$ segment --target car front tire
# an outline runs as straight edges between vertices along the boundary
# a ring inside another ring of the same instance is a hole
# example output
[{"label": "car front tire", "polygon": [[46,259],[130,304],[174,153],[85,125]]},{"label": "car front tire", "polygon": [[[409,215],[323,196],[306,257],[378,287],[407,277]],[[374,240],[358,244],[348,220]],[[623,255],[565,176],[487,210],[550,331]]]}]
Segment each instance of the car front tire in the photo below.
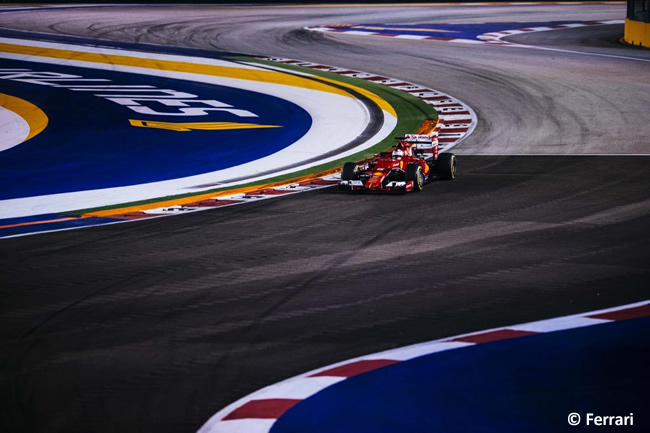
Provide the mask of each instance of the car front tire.
[{"label": "car front tire", "polygon": [[343,169],[341,175],[341,179],[346,181],[353,180],[359,180],[359,171],[358,164],[352,162],[348,162],[344,164]]},{"label": "car front tire", "polygon": [[405,178],[406,182],[413,181],[413,186],[414,184],[413,190],[417,192],[418,191],[422,191],[424,184],[424,176],[421,165],[415,164],[409,164],[406,169],[406,174]]}]

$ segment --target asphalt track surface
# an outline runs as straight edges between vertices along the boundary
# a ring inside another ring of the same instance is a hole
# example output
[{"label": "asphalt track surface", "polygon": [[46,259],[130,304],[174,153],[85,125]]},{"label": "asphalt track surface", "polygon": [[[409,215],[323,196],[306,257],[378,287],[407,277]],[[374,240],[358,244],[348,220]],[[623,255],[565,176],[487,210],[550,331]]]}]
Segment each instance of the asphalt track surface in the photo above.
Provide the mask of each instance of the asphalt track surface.
[{"label": "asphalt track surface", "polygon": [[300,30],[303,25],[360,22],[455,22],[504,19],[536,21],[559,19],[621,19],[623,5],[549,6],[487,8],[285,8],[239,8],[183,7],[113,8],[0,15],[1,26],[109,39],[165,44],[288,57],[379,73],[444,90],[470,104],[481,118],[474,134],[458,148],[462,173],[456,181],[429,184],[423,192],[400,196],[344,194],[332,189],[178,217],[9,239],[0,242],[2,269],[0,431],[161,431],[194,431],[219,409],[262,386],[347,358],[447,336],[647,300],[650,266],[647,255],[650,223],[648,156],[469,156],[473,154],[603,153],[618,154],[648,153],[648,52],[617,45],[621,26],[594,27],[514,37],[508,40],[565,50],[638,58],[642,60],[513,47],[460,46],[444,42],[319,35]]}]

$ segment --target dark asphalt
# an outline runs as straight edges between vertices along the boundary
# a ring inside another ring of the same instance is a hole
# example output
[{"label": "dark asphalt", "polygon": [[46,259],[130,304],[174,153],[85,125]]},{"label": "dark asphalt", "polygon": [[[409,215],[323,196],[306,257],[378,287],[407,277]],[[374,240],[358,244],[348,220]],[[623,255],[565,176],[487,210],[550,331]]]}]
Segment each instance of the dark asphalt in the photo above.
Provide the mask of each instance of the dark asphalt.
[{"label": "dark asphalt", "polygon": [[0,290],[0,432],[193,432],[220,408],[261,387],[320,366],[364,354],[462,333],[603,308],[648,299],[650,283],[650,261],[647,255],[650,235],[648,157],[512,157],[462,156],[458,181],[432,183],[421,193],[396,196],[347,194],[331,189],[247,205],[148,221],[3,240],[0,245],[2,283]]}]

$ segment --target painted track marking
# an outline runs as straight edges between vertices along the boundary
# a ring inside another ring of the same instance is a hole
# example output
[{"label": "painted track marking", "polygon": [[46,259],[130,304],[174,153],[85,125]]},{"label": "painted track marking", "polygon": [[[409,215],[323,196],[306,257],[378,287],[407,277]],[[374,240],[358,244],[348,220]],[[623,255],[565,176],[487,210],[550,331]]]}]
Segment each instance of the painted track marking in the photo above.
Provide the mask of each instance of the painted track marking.
[{"label": "painted track marking", "polygon": [[[375,31],[361,30],[346,30],[346,28],[355,29],[363,27],[354,25],[326,25],[308,26],[304,29],[320,32],[357,35],[362,36],[376,36],[389,37],[397,39],[408,39],[452,42],[470,44],[482,44],[517,47],[537,49],[544,49],[554,51],[634,60],[649,61],[644,59],[622,56],[599,54],[549,48],[514,43],[502,40],[506,37],[523,34],[602,25],[623,24],[624,20],[606,20],[602,21],[590,21],[570,23],[555,24],[544,26],[524,27],[517,29],[494,31],[477,35],[475,39],[456,37],[442,37],[399,33],[399,31],[428,32],[428,28],[402,28],[365,26],[364,28],[385,31],[395,30],[397,33],[380,33]],[[454,30],[447,30],[448,33],[459,33]],[[442,32],[437,28],[435,32]]]},{"label": "painted track marking", "polygon": [[[364,356],[323,367],[266,387],[231,404],[219,411],[199,429],[198,433],[268,433],[279,418],[290,409],[304,400],[329,387],[352,377],[384,367],[432,354],[491,342],[546,333],[563,331],[619,321],[650,316],[650,301],[646,301],[607,309],[498,328],[450,337]],[[332,382],[323,381],[329,377]]]},{"label": "painted track marking", "polygon": [[31,139],[39,134],[47,127],[49,120],[47,116],[41,109],[27,101],[16,97],[0,93],[0,133],[2,133],[0,145],[0,152],[8,149]]}]

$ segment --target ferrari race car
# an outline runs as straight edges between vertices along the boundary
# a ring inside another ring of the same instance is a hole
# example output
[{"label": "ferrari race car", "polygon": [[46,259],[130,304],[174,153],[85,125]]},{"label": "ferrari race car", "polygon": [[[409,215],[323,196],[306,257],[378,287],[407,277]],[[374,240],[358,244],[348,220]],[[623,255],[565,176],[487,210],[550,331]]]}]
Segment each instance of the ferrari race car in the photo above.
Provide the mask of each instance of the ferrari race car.
[{"label": "ferrari race car", "polygon": [[425,183],[434,179],[445,180],[455,180],[457,163],[454,153],[438,153],[438,134],[442,125],[441,120],[435,120],[425,120],[416,134],[407,134],[396,138],[399,142],[389,151],[380,153],[371,158],[358,162],[347,162],[343,167],[339,189],[353,191],[375,191],[398,192],[421,191]]}]

